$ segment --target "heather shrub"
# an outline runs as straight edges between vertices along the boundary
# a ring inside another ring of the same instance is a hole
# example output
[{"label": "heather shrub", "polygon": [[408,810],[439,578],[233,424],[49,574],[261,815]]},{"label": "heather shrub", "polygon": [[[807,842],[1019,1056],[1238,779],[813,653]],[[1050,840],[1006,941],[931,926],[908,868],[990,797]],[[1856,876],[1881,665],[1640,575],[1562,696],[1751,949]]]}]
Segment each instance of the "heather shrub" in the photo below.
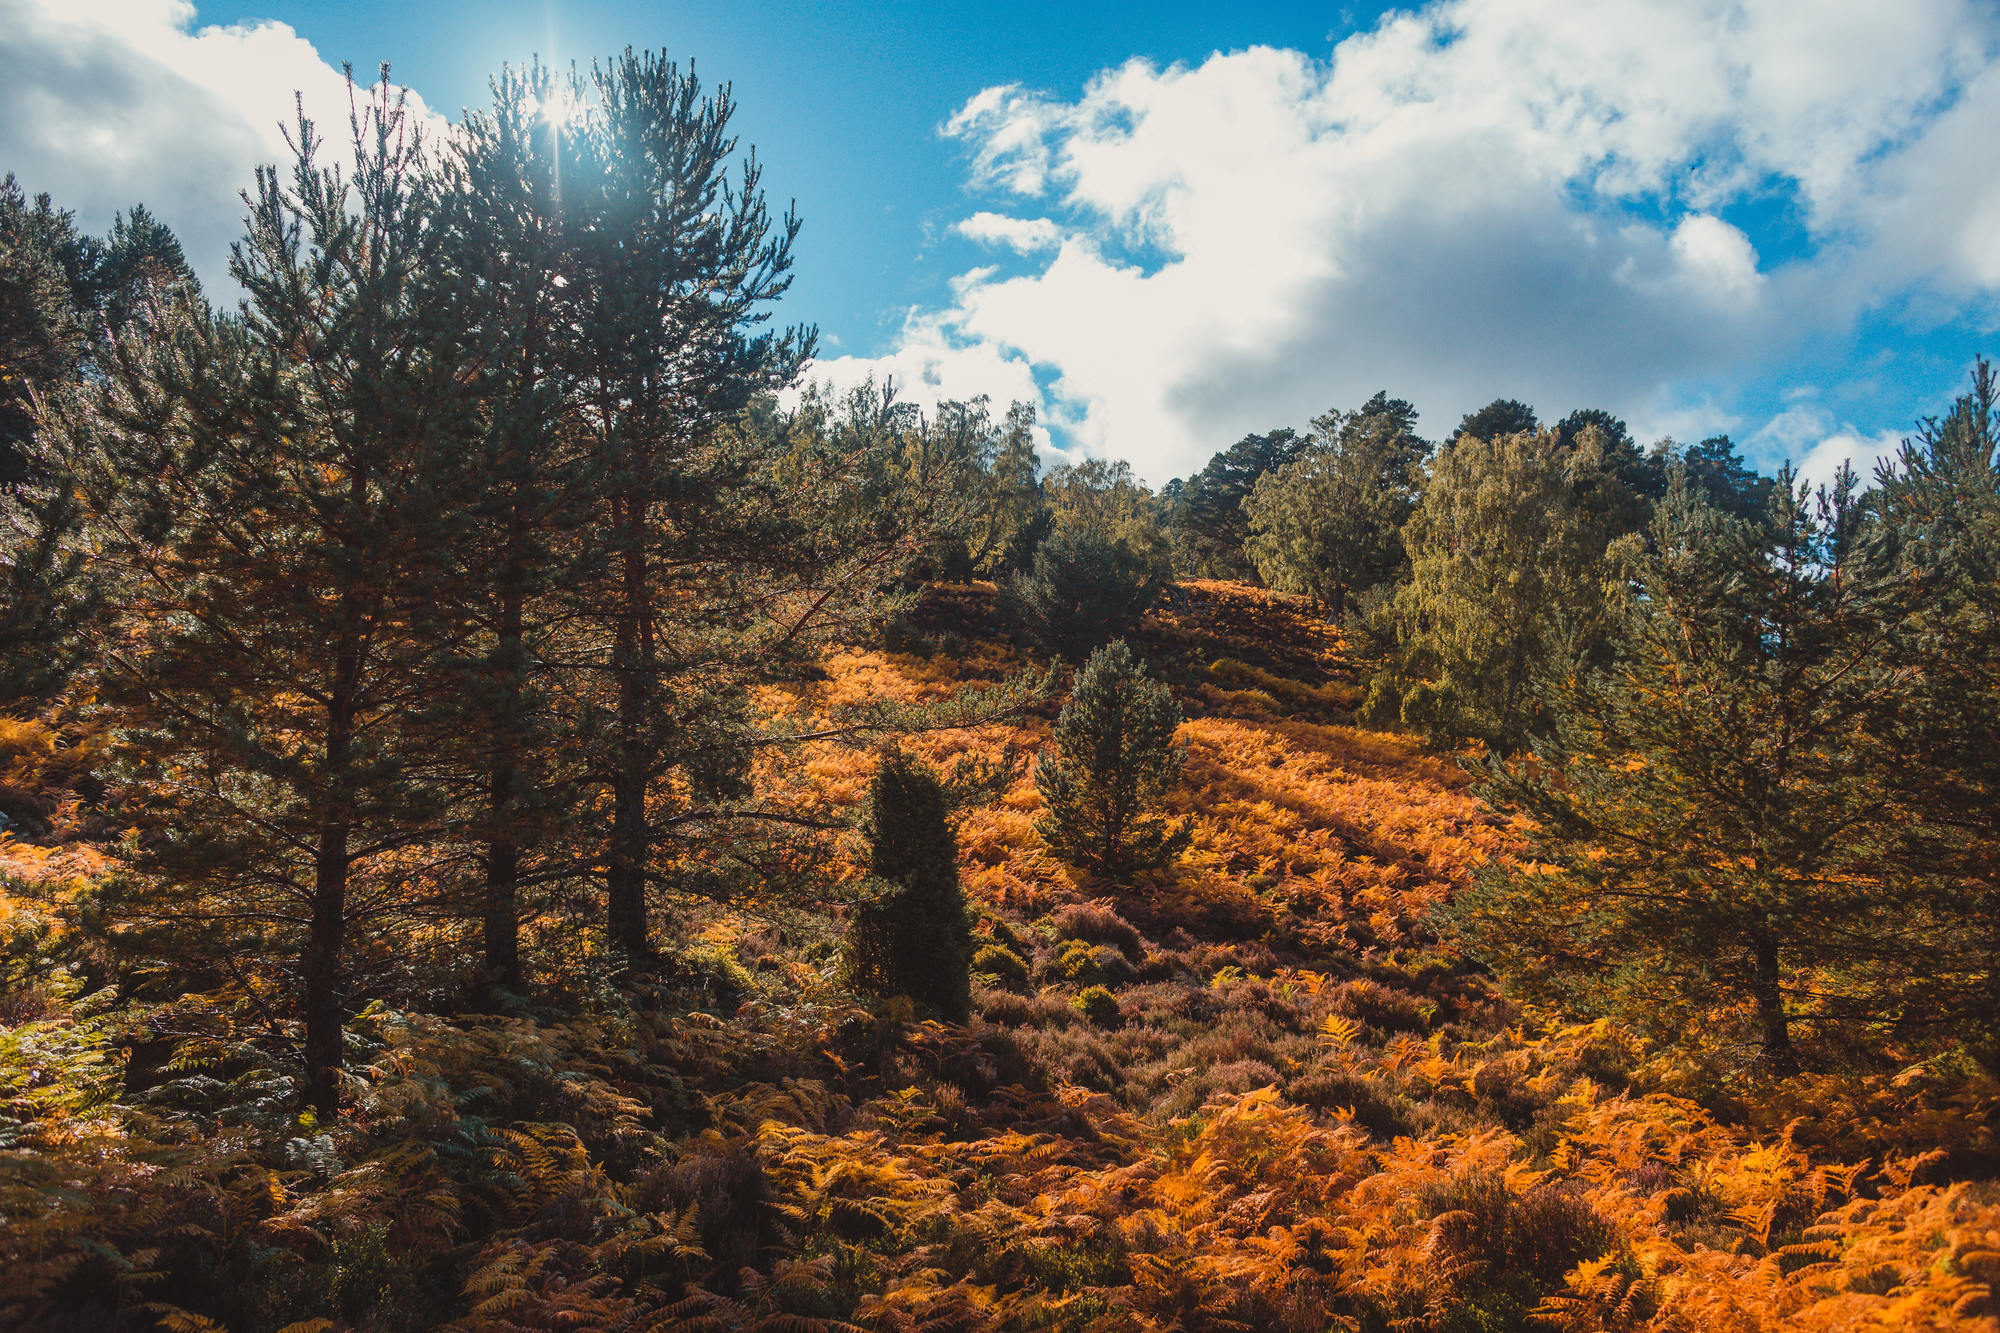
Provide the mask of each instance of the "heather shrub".
[{"label": "heather shrub", "polygon": [[643,1175],[634,1185],[634,1203],[649,1211],[683,1211],[693,1208],[703,1248],[713,1265],[713,1278],[726,1291],[734,1290],[739,1272],[756,1266],[763,1253],[780,1240],[780,1219],[773,1206],[769,1182],[757,1158],[740,1144],[726,1145],[698,1142],[687,1157]]},{"label": "heather shrub", "polygon": [[1429,1026],[1424,1011],[1424,1002],[1406,992],[1393,989],[1366,978],[1358,978],[1341,984],[1333,995],[1333,1008],[1338,1012],[1352,1017],[1381,1032],[1422,1032]]},{"label": "heather shrub", "polygon": [[1384,1143],[1416,1132],[1417,1124],[1409,1104],[1380,1081],[1358,1073],[1321,1069],[1304,1074],[1292,1080],[1285,1088],[1285,1095],[1295,1103],[1325,1112],[1352,1111],[1354,1122]]},{"label": "heather shrub", "polygon": [[1049,914],[1048,923],[1057,940],[1077,940],[1114,946],[1136,962],[1143,954],[1143,945],[1139,932],[1102,899],[1089,902],[1068,904]]},{"label": "heather shrub", "polygon": [[[1417,1203],[1432,1217],[1438,1255],[1462,1291],[1513,1287],[1513,1279],[1527,1278],[1543,1288],[1559,1287],[1564,1274],[1579,1262],[1600,1257],[1618,1245],[1618,1234],[1584,1199],[1560,1187],[1543,1184],[1516,1196],[1497,1172],[1477,1171],[1461,1173],[1443,1185],[1419,1191]],[[1508,1292],[1524,1299],[1533,1292]]]},{"label": "heather shrub", "polygon": [[1058,995],[1020,994],[1005,990],[987,989],[979,993],[978,1006],[983,1017],[996,1026],[1014,1029],[1033,1029],[1049,1027],[1068,1027],[1077,1021],[1077,1013]]},{"label": "heather shrub", "polygon": [[1218,1097],[1238,1095],[1282,1084],[1282,1077],[1273,1066],[1261,1060],[1242,1059],[1219,1064],[1196,1064],[1186,1076],[1174,1082],[1170,1094],[1157,1109],[1168,1118],[1191,1115]]}]

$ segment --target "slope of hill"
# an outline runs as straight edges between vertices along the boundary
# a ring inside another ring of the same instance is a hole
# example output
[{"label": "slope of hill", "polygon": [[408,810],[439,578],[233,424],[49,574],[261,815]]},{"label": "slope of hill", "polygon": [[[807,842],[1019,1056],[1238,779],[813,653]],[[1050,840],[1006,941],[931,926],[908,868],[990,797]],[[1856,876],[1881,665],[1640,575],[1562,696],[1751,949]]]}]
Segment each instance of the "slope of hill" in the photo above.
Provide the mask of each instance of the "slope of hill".
[{"label": "slope of hill", "polygon": [[[1514,844],[1453,764],[1347,720],[1357,693],[1334,635],[1287,598],[1233,584],[1177,588],[1142,645],[1183,699],[1190,759],[1177,803],[1196,828],[1185,864],[1127,887],[1088,882],[1040,849],[1028,765],[1053,712],[909,739],[907,749],[995,776],[959,824],[964,884],[979,918],[975,1021],[962,1029],[919,1020],[905,1004],[859,1009],[833,984],[836,934],[822,919],[688,903],[678,979],[629,1003],[606,996],[504,1017],[370,1011],[353,1025],[363,1077],[354,1111],[337,1125],[300,1127],[247,1050],[212,1042],[145,1080],[127,1077],[134,1032],[107,999],[50,1002],[0,1037],[14,1080],[0,1116],[1,1319],[46,1327],[771,1329],[776,1333],[1001,1329],[1924,1329],[2000,1327],[2000,1189],[1970,1178],[1994,1150],[1986,1099],[1935,1092],[1922,1068],[1888,1086],[1826,1077],[1755,1092],[1698,1080],[1614,1028],[1522,1012],[1428,929],[1430,909]],[[806,720],[847,701],[939,699],[1021,665],[996,628],[990,589],[935,591],[894,653],[855,647],[765,703]],[[836,813],[862,798],[873,757],[831,742],[765,772],[804,809]],[[16,913],[86,886],[95,871],[9,851]]]}]

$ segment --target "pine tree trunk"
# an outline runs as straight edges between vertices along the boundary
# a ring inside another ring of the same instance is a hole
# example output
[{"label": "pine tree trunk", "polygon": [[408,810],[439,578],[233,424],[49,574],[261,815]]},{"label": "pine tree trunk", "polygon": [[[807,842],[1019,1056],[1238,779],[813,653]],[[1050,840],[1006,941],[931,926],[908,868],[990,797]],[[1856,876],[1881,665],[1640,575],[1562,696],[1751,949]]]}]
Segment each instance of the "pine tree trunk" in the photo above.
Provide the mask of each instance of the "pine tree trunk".
[{"label": "pine tree trunk", "polygon": [[627,496],[623,502],[622,606],[618,634],[618,749],[613,787],[613,827],[607,879],[608,928],[612,948],[637,965],[649,956],[646,915],[645,873],[650,850],[645,802],[648,784],[649,752],[646,737],[651,646],[650,593],[644,547],[644,505],[637,497]]},{"label": "pine tree trunk", "polygon": [[322,827],[316,852],[315,877],[308,941],[303,965],[305,1034],[304,1055],[306,1078],[304,1101],[325,1124],[337,1116],[339,1100],[338,1075],[343,1062],[342,950],[344,933],[349,827],[344,821],[330,821]]},{"label": "pine tree trunk", "polygon": [[307,940],[303,958],[305,1102],[325,1123],[337,1116],[339,1101],[338,1076],[343,1063],[343,964],[351,818],[346,793],[361,669],[360,637],[351,630],[344,633],[336,654],[333,686],[328,699],[324,775],[335,794],[327,818],[322,822],[315,851],[314,880]]},{"label": "pine tree trunk", "polygon": [[1781,989],[1778,945],[1767,933],[1760,929],[1752,934],[1752,946],[1755,968],[1753,991],[1761,1033],[1762,1058],[1771,1071],[1782,1078],[1798,1073],[1798,1061],[1789,1033],[1789,1019]]},{"label": "pine tree trunk", "polygon": [[496,989],[519,992],[522,980],[519,956],[518,894],[519,850],[515,829],[518,794],[518,740],[523,691],[524,558],[526,514],[518,497],[510,521],[508,558],[503,573],[496,655],[503,666],[504,692],[494,730],[495,754],[489,789],[489,835],[485,865],[483,939],[488,985]]},{"label": "pine tree trunk", "polygon": [[485,892],[483,916],[483,940],[487,980],[493,989],[519,992],[522,980],[519,957],[517,896],[518,892],[519,847],[507,829],[515,801],[516,772],[510,745],[503,745],[503,755],[495,764],[491,778],[489,816],[494,822],[494,833],[490,836],[485,861]]}]

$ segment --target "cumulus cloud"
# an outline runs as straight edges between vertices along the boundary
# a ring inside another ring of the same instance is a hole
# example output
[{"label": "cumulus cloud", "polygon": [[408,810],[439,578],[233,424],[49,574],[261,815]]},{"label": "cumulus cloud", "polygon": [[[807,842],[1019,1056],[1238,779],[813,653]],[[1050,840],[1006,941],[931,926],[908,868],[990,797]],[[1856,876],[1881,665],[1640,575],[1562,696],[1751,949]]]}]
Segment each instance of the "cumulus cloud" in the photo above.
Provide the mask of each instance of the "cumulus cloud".
[{"label": "cumulus cloud", "polygon": [[[965,234],[1004,244],[1032,237],[1034,260],[962,276],[949,307],[915,324],[930,348],[957,348],[1019,381],[1032,367],[1086,450],[1126,458],[1154,482],[1187,471],[1237,435],[1390,389],[1417,402],[1432,433],[1503,392],[1555,414],[1587,404],[1623,413],[1642,434],[1723,414],[1694,387],[1782,358],[1806,332],[1847,326],[1860,312],[1921,285],[1947,303],[1990,302],[2000,282],[2000,157],[1989,128],[2000,111],[1996,13],[1978,0],[1442,0],[1342,41],[1327,59],[1261,47],[1164,68],[1139,60],[1101,74],[1072,102],[1011,84],[972,97],[944,128],[968,148],[974,189],[1031,204],[1043,217],[1027,224],[985,211],[960,225]],[[1775,201],[1798,218],[1807,249],[1772,263],[1724,213],[1737,204]]]},{"label": "cumulus cloud", "polygon": [[[332,144],[344,142],[348,111],[346,78],[290,27],[277,21],[197,28],[195,7],[186,0],[0,0],[0,171],[12,170],[29,193],[47,191],[92,231],[104,228],[116,212],[141,201],[174,229],[204,282],[218,295],[227,290],[227,246],[240,235],[244,209],[237,193],[251,185],[256,165],[289,159],[282,128],[294,122],[296,95]],[[412,95],[411,107],[436,130],[443,124]],[[375,71],[356,71],[364,86]]]},{"label": "cumulus cloud", "polygon": [[[998,412],[1014,401],[1037,403],[1042,399],[1031,369],[1022,359],[1008,356],[991,344],[966,344],[948,337],[939,319],[913,316],[905,327],[897,349],[886,356],[866,358],[851,356],[818,359],[809,366],[799,387],[782,396],[787,406],[797,403],[805,383],[819,384],[839,395],[871,379],[877,384],[891,384],[899,401],[914,403],[929,415],[943,401],[967,401],[985,394]],[[1046,425],[1037,425],[1038,446],[1047,447],[1051,440]]]},{"label": "cumulus cloud", "polygon": [[1808,394],[1795,396],[1794,401],[1757,431],[1748,443],[1753,455],[1791,464],[1800,480],[1814,486],[1831,482],[1843,464],[1850,466],[1863,485],[1871,484],[1878,462],[1893,458],[1900,446],[1903,433],[1891,430],[1873,434],[1857,431],[1852,425],[1839,421],[1829,409]]},{"label": "cumulus cloud", "polygon": [[1004,246],[1019,253],[1027,253],[1050,248],[1060,243],[1062,233],[1054,222],[1046,218],[1021,219],[983,210],[958,223],[955,228],[958,233],[978,242]]}]

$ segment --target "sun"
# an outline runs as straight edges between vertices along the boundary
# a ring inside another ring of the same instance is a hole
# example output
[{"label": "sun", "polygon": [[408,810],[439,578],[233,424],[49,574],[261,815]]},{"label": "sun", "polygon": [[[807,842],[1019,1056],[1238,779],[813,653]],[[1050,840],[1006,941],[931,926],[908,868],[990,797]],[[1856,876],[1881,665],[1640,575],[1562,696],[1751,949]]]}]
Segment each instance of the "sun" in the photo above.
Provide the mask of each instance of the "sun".
[{"label": "sun", "polygon": [[544,99],[530,99],[529,114],[556,128],[568,128],[578,123],[586,113],[583,100],[575,94],[574,90],[566,86],[558,86]]}]

